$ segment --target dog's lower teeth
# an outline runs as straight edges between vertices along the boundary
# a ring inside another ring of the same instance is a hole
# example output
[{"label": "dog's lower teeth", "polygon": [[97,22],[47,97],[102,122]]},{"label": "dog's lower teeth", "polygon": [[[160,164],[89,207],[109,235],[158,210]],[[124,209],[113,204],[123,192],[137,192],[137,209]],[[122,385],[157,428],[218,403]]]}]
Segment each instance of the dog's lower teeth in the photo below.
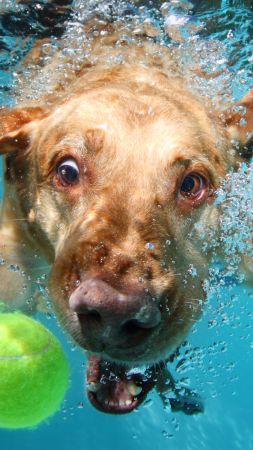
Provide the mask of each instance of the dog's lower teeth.
[{"label": "dog's lower teeth", "polygon": [[136,385],[135,383],[131,382],[132,383],[128,383],[127,388],[129,392],[132,396],[136,396],[140,394],[142,391],[142,387]]},{"label": "dog's lower teeth", "polygon": [[109,406],[116,406],[117,404],[117,403],[113,401],[109,401]]}]

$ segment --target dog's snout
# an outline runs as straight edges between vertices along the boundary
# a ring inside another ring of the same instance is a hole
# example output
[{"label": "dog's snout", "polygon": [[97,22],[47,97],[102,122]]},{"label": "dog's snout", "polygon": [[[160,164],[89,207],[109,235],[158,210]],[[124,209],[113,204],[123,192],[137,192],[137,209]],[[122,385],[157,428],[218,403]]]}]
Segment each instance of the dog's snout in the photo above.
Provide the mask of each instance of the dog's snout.
[{"label": "dog's snout", "polygon": [[112,330],[112,336],[132,336],[141,330],[148,330],[152,331],[161,321],[161,314],[159,309],[155,302],[145,293],[122,293],[102,280],[94,278],[90,278],[82,282],[80,285],[72,294],[69,301],[69,306],[72,311],[78,314],[80,320],[84,325],[87,321],[86,333],[93,333],[92,323],[97,326],[93,328],[98,332],[98,324],[101,335],[108,329]]}]

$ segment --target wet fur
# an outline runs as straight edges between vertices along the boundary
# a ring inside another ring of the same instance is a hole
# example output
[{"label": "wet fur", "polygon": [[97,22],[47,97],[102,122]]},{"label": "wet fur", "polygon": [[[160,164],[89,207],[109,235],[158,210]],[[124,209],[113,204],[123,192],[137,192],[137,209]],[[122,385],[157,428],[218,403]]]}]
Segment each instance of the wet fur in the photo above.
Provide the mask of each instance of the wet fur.
[{"label": "wet fur", "polygon": [[[145,30],[130,43],[123,42],[119,49],[115,44],[126,31],[122,25],[102,24],[109,36],[90,39],[90,54],[75,71],[57,70],[58,65],[64,61],[61,52],[57,53],[49,65],[42,65],[40,73],[51,77],[42,95],[34,102],[21,102],[17,108],[3,110],[0,116],[0,151],[6,155],[5,194],[1,217],[0,254],[5,261],[0,267],[1,286],[0,297],[10,308],[33,309],[32,303],[38,275],[50,271],[50,293],[57,313],[64,326],[81,346],[113,360],[132,365],[146,363],[150,364],[167,358],[181,343],[202,311],[202,302],[205,298],[203,283],[209,268],[209,255],[202,252],[198,229],[218,228],[219,210],[213,203],[215,191],[230,170],[236,169],[241,159],[242,147],[248,145],[253,132],[252,105],[252,92],[240,102],[247,107],[245,127],[240,126],[241,113],[232,109],[224,112],[216,99],[212,101],[201,98],[190,87],[189,79],[178,71],[175,55],[148,40]],[[101,279],[124,293],[137,289],[149,290],[161,307],[162,323],[146,339],[122,349],[116,342],[103,349],[99,342],[84,335],[76,317],[69,309],[67,300],[78,284],[87,274]],[[179,190],[185,173],[200,172],[209,180],[210,194],[203,204],[192,207],[180,197]],[[56,166],[62,158],[71,155],[75,157],[81,169],[80,184],[66,189],[59,185],[56,175]],[[28,96],[31,80],[23,80],[23,97]],[[91,35],[94,28],[101,26],[96,22],[87,24],[85,32]],[[124,56],[124,64],[108,63],[108,55],[116,61],[119,55]],[[20,266],[18,271],[9,270],[11,263]],[[190,269],[193,265],[198,275],[191,278]],[[39,46],[32,58],[40,58]],[[31,72],[31,77],[35,79],[39,74]]]}]

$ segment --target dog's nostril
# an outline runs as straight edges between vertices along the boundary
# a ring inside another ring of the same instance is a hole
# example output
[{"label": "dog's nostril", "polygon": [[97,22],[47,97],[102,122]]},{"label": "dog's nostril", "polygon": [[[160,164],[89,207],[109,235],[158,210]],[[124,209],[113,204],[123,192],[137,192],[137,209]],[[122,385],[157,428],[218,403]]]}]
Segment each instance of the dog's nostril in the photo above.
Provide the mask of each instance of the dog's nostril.
[{"label": "dog's nostril", "polygon": [[150,326],[147,326],[147,323],[143,323],[137,319],[128,319],[121,327],[121,331],[127,335],[134,335],[139,333],[140,332],[144,332],[148,333],[152,331],[152,329],[158,324],[156,323],[150,323]]},{"label": "dog's nostril", "polygon": [[121,329],[124,333],[129,335],[130,334],[136,334],[139,330],[140,332],[141,327],[139,321],[135,319],[131,319],[127,321],[121,326]]},{"label": "dog's nostril", "polygon": [[95,323],[100,323],[102,320],[102,318],[98,311],[94,310],[86,310],[86,311],[79,313],[78,314],[78,315],[81,320],[85,318],[84,317],[89,320],[94,322]]}]

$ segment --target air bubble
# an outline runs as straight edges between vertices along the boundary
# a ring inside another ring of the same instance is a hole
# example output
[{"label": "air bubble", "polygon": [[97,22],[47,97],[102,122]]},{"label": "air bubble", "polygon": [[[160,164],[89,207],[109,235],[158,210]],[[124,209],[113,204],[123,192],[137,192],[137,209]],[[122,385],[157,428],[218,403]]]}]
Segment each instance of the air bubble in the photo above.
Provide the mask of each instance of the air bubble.
[{"label": "air bubble", "polygon": [[227,33],[227,38],[230,39],[234,37],[234,34],[232,30],[228,30],[230,31]]},{"label": "air bubble", "polygon": [[145,244],[145,248],[149,250],[154,250],[155,249],[155,245],[151,242],[149,242]]},{"label": "air bubble", "polygon": [[165,437],[167,439],[172,439],[173,438],[173,434],[168,432],[165,430],[163,430],[162,433],[163,437]]},{"label": "air bubble", "polygon": [[190,263],[189,267],[188,271],[187,271],[190,276],[192,277],[196,277],[197,275],[197,270],[192,263],[191,265]]},{"label": "air bubble", "polygon": [[14,272],[18,272],[20,271],[20,267],[16,264],[10,264],[7,268],[9,271]]}]

